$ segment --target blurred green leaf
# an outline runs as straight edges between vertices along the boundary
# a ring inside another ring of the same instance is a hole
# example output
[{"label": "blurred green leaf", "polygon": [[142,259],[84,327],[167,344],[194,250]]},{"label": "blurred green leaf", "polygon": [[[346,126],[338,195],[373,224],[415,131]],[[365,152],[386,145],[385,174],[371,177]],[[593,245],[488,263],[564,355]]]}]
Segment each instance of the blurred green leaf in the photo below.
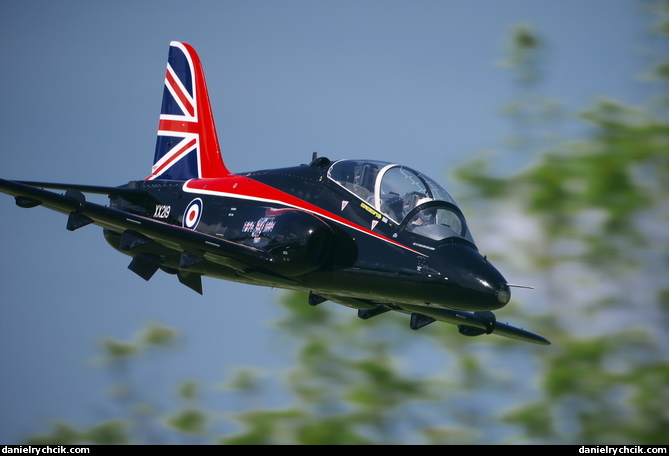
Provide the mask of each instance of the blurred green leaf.
[{"label": "blurred green leaf", "polygon": [[297,435],[297,439],[300,444],[309,445],[364,445],[373,444],[374,442],[359,435],[355,430],[360,425],[355,421],[345,416],[338,418],[329,418],[315,421],[306,424],[299,428]]},{"label": "blurred green leaf", "polygon": [[119,420],[113,420],[108,422],[97,425],[89,429],[82,434],[80,442],[88,442],[101,445],[126,444],[130,442],[127,436],[128,426],[127,422]]},{"label": "blurred green leaf", "polygon": [[258,370],[246,367],[239,367],[234,373],[231,379],[223,385],[224,389],[229,389],[233,391],[237,391],[247,393],[252,393],[257,392],[263,387],[259,378],[261,374]]},{"label": "blurred green leaf", "polygon": [[169,347],[173,345],[178,334],[174,329],[161,325],[152,322],[142,333],[140,337],[140,342],[150,346]]},{"label": "blurred green leaf", "polygon": [[198,385],[196,381],[192,380],[189,380],[182,382],[178,389],[178,394],[182,399],[194,401],[197,397],[198,391]]},{"label": "blurred green leaf", "polygon": [[180,432],[188,434],[201,434],[206,430],[207,420],[205,413],[201,410],[197,409],[186,409],[166,418],[166,424],[170,427]]},{"label": "blurred green leaf", "polygon": [[104,350],[105,355],[112,359],[117,360],[124,359],[133,356],[139,352],[139,348],[135,344],[118,341],[110,339],[102,340],[102,346]]},{"label": "blurred green leaf", "polygon": [[228,437],[220,439],[219,443],[231,445],[265,445],[294,443],[294,435],[291,434],[290,429],[294,427],[292,424],[301,420],[305,415],[304,411],[287,409],[289,410],[262,410],[252,411],[241,414],[235,417],[246,428],[242,433]]},{"label": "blurred green leaf", "polygon": [[26,439],[26,444],[35,445],[70,445],[80,443],[82,434],[67,423],[62,421],[54,421],[50,423],[51,429],[49,433],[36,435]]},{"label": "blurred green leaf", "polygon": [[524,427],[527,433],[535,438],[544,438],[551,435],[553,427],[553,422],[551,415],[553,408],[545,406],[547,404],[533,404],[526,405],[507,413],[504,417],[504,421],[514,424],[518,424]]}]

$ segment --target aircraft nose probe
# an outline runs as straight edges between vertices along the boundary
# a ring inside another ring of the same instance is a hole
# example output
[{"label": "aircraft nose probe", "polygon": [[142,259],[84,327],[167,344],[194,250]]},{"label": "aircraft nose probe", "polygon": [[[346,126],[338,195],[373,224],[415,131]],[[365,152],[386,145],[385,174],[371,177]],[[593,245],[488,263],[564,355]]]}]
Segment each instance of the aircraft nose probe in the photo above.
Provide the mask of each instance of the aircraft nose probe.
[{"label": "aircraft nose probe", "polygon": [[513,288],[535,289],[530,286],[515,284],[505,283],[506,289],[501,289],[497,294],[497,298],[500,303],[504,305],[508,303],[510,299],[511,294],[508,288],[515,287]]},{"label": "aircraft nose probe", "polygon": [[528,289],[534,289],[534,287],[530,286],[516,284],[507,283],[505,284],[509,287],[523,288]]}]

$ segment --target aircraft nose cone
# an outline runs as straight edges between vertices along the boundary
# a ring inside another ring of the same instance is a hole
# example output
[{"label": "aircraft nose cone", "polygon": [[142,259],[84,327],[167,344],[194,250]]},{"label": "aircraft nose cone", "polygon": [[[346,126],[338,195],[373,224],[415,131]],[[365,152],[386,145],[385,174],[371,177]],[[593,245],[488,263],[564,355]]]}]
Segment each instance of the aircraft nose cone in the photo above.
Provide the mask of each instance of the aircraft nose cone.
[{"label": "aircraft nose cone", "polygon": [[466,280],[466,276],[462,281],[462,285],[466,288],[470,289],[474,295],[478,297],[482,305],[489,309],[504,307],[510,301],[511,295],[510,290],[504,278],[494,266],[486,262],[483,266],[471,270],[469,278],[474,280]]},{"label": "aircraft nose cone", "polygon": [[511,295],[506,279],[502,275],[490,262],[475,249],[466,245],[448,245],[441,248],[444,275],[450,278],[447,282],[453,287],[447,292],[458,299],[456,304],[471,310],[492,310],[502,308],[510,301]]},{"label": "aircraft nose cone", "polygon": [[509,301],[511,296],[510,291],[506,285],[505,283],[504,285],[505,288],[500,288],[496,295],[498,302],[502,305],[506,305]]}]

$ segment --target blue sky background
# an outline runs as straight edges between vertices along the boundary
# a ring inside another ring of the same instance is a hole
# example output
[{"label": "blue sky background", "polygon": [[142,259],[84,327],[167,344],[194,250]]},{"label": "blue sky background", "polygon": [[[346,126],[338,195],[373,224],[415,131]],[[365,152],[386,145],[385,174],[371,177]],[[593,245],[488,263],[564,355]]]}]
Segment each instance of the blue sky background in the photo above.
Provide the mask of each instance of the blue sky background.
[{"label": "blue sky background", "polygon": [[[528,0],[312,1],[117,1],[4,1],[0,3],[0,107],[0,130],[3,140],[0,165],[1,178],[117,186],[150,174],[169,42],[176,39],[194,45],[203,62],[222,149],[228,168],[234,172],[296,165],[310,161],[312,151],[331,158],[370,158],[403,163],[429,174],[457,196],[447,170],[478,150],[497,147],[510,127],[499,108],[517,94],[511,75],[500,66],[511,26],[520,22],[532,23],[548,41],[547,75],[541,91],[562,101],[568,111],[585,107],[599,94],[634,103],[643,97],[633,79],[645,66],[641,49],[645,22],[634,0],[546,1]],[[44,430],[48,417],[66,418],[79,425],[98,418],[108,383],[102,370],[90,368],[100,336],[130,339],[143,322],[155,321],[176,327],[184,333],[184,346],[163,368],[160,378],[220,380],[235,366],[249,365],[272,369],[292,362],[277,345],[269,325],[280,313],[277,302],[282,292],[204,278],[204,296],[197,295],[166,274],[158,273],[148,284],[125,268],[131,259],[109,248],[97,226],[68,233],[65,216],[40,208],[27,211],[16,207],[12,197],[0,194],[0,444],[17,443],[23,435]],[[476,240],[486,236],[472,227]]]}]

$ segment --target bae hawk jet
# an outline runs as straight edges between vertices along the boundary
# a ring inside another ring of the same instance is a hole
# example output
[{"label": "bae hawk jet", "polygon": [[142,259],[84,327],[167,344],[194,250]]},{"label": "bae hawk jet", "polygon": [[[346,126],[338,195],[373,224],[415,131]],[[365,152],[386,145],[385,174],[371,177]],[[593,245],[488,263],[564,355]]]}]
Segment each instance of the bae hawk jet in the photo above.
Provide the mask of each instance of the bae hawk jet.
[{"label": "bae hawk jet", "polygon": [[[454,324],[465,337],[493,334],[543,345],[551,344],[543,336],[497,321],[492,311],[503,307],[510,301],[512,286],[478,250],[461,209],[443,187],[425,174],[400,164],[364,159],[330,159],[313,155],[310,164],[235,174],[228,170],[221,154],[201,62],[194,49],[186,43],[170,43],[153,168],[148,176],[117,187],[0,180],[0,192],[14,196],[18,207],[27,208],[42,206],[67,215],[66,229],[74,231],[91,224],[102,227],[105,239],[113,248],[132,258],[128,268],[147,281],[159,270],[175,276],[179,282],[201,294],[203,276],[255,285],[305,291],[309,294],[308,304],[315,305],[328,301],[356,309],[360,318],[369,319],[390,311],[407,314],[410,328],[416,330],[437,321]],[[109,195],[109,207],[87,201],[85,193]]]}]

